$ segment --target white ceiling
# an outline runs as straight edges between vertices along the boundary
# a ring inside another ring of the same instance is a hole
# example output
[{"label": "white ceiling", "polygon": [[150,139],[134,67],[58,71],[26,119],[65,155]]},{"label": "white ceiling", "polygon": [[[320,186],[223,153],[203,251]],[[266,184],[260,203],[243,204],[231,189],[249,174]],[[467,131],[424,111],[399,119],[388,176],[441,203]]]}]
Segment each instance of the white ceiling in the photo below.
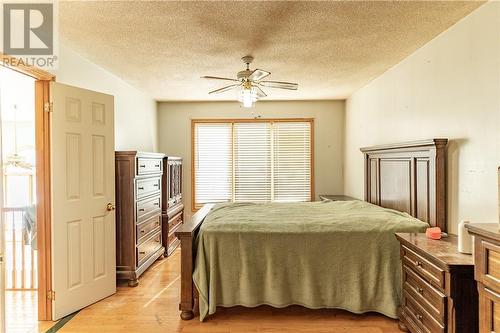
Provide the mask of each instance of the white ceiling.
[{"label": "white ceiling", "polygon": [[343,99],[394,65],[478,7],[482,2],[460,1],[419,1],[391,2],[365,1],[289,2],[263,1],[211,2],[207,1],[131,2],[63,2],[59,4],[61,38],[69,47],[158,100],[234,100],[235,94],[230,92],[210,97],[208,91],[224,86],[225,82],[210,81],[199,78],[203,75],[235,77],[237,71],[245,69],[240,57],[249,54],[256,57],[252,67],[271,71],[270,80],[299,82],[299,90],[294,92],[267,88],[268,99]]}]

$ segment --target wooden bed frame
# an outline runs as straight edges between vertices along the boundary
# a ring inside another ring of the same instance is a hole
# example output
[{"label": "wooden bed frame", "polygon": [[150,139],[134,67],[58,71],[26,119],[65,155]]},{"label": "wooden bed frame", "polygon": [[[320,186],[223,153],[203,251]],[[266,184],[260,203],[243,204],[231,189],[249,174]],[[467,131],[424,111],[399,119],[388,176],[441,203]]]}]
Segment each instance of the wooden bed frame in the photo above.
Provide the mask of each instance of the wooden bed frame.
[{"label": "wooden bed frame", "polygon": [[447,139],[433,139],[428,140],[361,148],[364,154],[365,174],[365,201],[389,208],[405,212],[433,226],[437,226],[446,232],[446,151]]},{"label": "wooden bed frame", "polygon": [[[446,228],[446,149],[447,139],[433,139],[429,140],[362,148],[365,162],[365,200],[381,206],[406,212],[433,226],[439,226],[444,232]],[[179,306],[182,320],[191,320],[194,316],[194,312],[198,310],[198,295],[192,279],[195,259],[194,242],[203,221],[214,205],[208,203],[192,216],[191,220],[184,223],[175,233],[181,243],[181,298]]]}]

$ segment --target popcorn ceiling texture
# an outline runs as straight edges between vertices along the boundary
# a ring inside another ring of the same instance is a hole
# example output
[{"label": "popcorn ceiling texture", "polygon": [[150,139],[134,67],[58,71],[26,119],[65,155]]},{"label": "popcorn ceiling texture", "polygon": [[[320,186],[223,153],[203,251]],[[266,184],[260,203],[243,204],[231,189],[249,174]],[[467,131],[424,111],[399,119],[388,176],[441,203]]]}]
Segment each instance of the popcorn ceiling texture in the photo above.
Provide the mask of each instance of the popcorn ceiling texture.
[{"label": "popcorn ceiling texture", "polygon": [[255,57],[252,67],[271,71],[270,80],[280,80],[300,83],[297,92],[265,88],[269,99],[343,99],[400,61],[483,3],[471,1],[428,1],[382,2],[374,1],[290,2],[266,1],[210,2],[206,1],[190,2],[93,2],[59,2],[60,36],[64,43],[85,57],[161,101],[233,100],[235,92],[229,92],[210,97],[207,92],[223,86],[227,83],[200,79],[202,75],[235,77],[236,72],[245,68],[240,57],[249,54]]}]

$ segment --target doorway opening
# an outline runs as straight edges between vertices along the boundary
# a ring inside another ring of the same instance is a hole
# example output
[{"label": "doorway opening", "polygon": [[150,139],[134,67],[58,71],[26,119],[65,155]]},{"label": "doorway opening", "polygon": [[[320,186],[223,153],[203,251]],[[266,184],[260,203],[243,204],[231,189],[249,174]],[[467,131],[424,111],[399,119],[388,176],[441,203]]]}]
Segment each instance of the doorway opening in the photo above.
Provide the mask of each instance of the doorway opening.
[{"label": "doorway opening", "polygon": [[50,327],[48,322],[38,322],[38,320],[51,320],[51,300],[46,296],[51,288],[50,277],[51,272],[50,259],[50,199],[48,195],[50,188],[50,176],[48,172],[50,163],[49,136],[49,118],[44,109],[49,97],[48,89],[50,81],[54,79],[53,75],[44,71],[14,62],[15,59],[0,53],[3,63],[8,60],[9,66],[0,65],[0,123],[1,143],[0,214],[0,255],[2,259],[0,263],[1,314],[0,326],[10,332],[25,332],[37,328]]},{"label": "doorway opening", "polygon": [[30,331],[37,328],[38,314],[37,290],[38,286],[38,260],[36,210],[36,162],[35,139],[35,79],[7,68],[0,67],[1,82],[0,89],[0,101],[2,144],[2,158],[3,196],[4,200],[2,211],[4,239],[6,327],[8,332],[25,331]]}]

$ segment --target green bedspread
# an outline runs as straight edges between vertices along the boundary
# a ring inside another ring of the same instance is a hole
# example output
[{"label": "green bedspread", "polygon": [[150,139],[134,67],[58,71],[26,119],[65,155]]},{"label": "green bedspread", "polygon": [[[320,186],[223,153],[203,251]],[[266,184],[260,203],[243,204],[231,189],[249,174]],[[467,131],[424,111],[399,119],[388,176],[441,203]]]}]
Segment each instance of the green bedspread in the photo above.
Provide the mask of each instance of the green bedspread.
[{"label": "green bedspread", "polygon": [[193,278],[199,293],[200,320],[216,312],[216,306],[228,307],[238,305],[252,307],[265,304],[281,308],[295,303],[310,308],[337,308],[359,313],[375,311],[395,319],[400,300],[401,288],[401,269],[398,244],[394,232],[422,232],[429,225],[406,214],[360,201],[326,202],[253,204],[249,203],[217,204],[207,216],[196,241],[197,253]]}]

